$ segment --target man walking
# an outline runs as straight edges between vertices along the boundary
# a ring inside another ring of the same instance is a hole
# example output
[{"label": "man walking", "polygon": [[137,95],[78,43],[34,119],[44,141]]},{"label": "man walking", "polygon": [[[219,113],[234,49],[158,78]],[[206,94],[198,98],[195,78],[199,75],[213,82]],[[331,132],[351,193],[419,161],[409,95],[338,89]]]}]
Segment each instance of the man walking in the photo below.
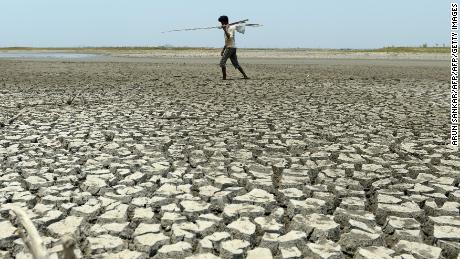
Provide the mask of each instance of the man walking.
[{"label": "man walking", "polygon": [[225,34],[225,45],[221,53],[222,57],[220,63],[220,67],[222,68],[223,80],[227,80],[226,65],[226,61],[230,58],[232,64],[235,68],[239,70],[245,79],[250,79],[245,73],[241,66],[239,65],[236,52],[237,51],[235,43],[235,31],[237,28],[238,24],[233,25],[229,25],[229,20],[227,16],[221,16],[218,20],[221,24]]}]

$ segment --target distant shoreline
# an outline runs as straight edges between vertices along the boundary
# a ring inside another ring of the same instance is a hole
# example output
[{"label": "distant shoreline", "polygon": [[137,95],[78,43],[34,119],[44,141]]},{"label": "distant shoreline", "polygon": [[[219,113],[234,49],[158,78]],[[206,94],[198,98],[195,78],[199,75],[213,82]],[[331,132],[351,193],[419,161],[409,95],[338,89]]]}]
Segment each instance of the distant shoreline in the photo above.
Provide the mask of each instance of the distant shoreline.
[{"label": "distant shoreline", "polygon": [[[47,51],[79,52],[95,53],[106,52],[122,52],[145,51],[214,51],[220,48],[202,47],[163,47],[158,47],[35,47],[4,47],[0,48],[0,51],[6,52],[15,51],[42,51],[49,52]],[[446,54],[450,52],[450,47],[382,47],[384,48],[370,49],[339,49],[317,48],[241,48],[242,50],[257,51],[269,50],[282,51],[303,51],[326,52],[349,53],[427,53],[433,53]]]}]

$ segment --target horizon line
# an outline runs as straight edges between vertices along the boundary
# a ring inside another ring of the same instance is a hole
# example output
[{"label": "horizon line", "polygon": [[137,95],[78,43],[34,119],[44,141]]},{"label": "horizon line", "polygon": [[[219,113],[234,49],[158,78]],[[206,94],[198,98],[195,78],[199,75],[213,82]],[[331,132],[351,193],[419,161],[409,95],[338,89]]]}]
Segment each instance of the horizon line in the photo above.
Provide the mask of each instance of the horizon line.
[{"label": "horizon line", "polygon": [[[38,49],[36,50],[45,49],[51,49],[49,50],[58,49],[66,50],[75,49],[153,49],[185,49],[192,50],[221,49],[221,47],[215,47],[203,46],[199,47],[181,46],[162,45],[158,46],[118,46],[115,45],[111,46],[69,46],[65,47],[59,46],[34,47],[28,46],[10,46],[0,47],[0,50],[25,49]],[[238,49],[261,50],[275,50],[279,49],[296,50],[372,50],[395,49],[448,49],[450,46],[429,46],[425,44],[424,45],[412,46],[386,46],[374,48],[333,48],[311,47],[243,47]]]}]

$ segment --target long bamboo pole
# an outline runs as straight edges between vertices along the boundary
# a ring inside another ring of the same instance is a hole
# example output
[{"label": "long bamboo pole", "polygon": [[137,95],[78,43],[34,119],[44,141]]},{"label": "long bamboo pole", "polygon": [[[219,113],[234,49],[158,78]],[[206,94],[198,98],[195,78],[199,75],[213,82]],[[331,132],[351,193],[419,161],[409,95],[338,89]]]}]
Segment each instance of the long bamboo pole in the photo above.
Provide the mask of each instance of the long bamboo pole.
[{"label": "long bamboo pole", "polygon": [[[194,28],[178,29],[162,32],[163,33],[175,32],[182,31],[186,31],[203,30],[208,29],[223,28],[220,26],[214,26],[212,27],[206,27]],[[228,25],[234,25],[244,23],[245,23],[250,20],[248,19],[244,19],[246,20],[243,20],[231,23]],[[251,25],[249,26],[253,26],[255,25]]]}]

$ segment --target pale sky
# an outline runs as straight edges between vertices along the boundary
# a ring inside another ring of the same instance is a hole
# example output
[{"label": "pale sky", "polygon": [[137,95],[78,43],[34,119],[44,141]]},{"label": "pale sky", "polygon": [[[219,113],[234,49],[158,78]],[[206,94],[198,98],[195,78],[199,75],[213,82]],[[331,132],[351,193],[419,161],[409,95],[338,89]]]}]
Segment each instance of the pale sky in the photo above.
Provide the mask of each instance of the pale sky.
[{"label": "pale sky", "polygon": [[276,1],[272,0],[239,0],[227,1],[205,0],[170,0],[164,1],[144,0],[0,0],[0,47],[19,46],[44,47],[126,46],[155,46],[166,45],[200,47],[223,47],[223,32],[219,30],[184,32],[161,34],[162,31],[180,28],[214,26],[218,25],[217,18],[224,14],[229,16],[232,21],[249,18],[252,23],[263,23],[265,27],[255,28],[248,28],[245,35],[237,34],[237,43],[238,47],[263,48],[376,48],[387,46],[411,46],[445,44],[449,43],[450,0],[333,0],[325,1],[291,0]]}]

